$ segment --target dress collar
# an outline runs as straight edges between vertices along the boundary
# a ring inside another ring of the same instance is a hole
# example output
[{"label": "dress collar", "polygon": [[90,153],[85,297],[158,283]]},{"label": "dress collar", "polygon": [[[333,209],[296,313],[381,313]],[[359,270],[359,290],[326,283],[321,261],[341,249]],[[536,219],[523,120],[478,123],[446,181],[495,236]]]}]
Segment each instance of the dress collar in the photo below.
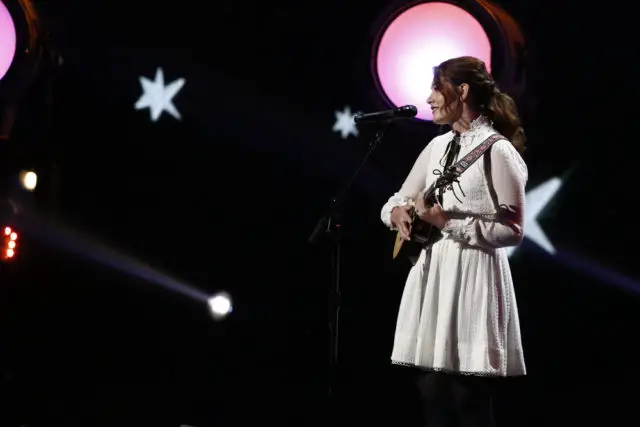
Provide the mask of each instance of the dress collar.
[{"label": "dress collar", "polygon": [[460,134],[460,144],[463,148],[473,144],[475,141],[477,136],[481,134],[483,129],[485,130],[492,125],[487,117],[483,115],[480,115],[473,120],[470,124],[469,129],[465,131]]}]

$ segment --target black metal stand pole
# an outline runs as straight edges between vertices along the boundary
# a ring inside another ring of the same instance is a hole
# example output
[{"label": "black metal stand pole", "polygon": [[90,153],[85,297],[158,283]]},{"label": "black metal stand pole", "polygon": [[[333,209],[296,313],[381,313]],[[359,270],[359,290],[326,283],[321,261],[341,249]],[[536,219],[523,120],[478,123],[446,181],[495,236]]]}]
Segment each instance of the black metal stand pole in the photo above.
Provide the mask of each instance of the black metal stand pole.
[{"label": "black metal stand pole", "polygon": [[[342,251],[341,232],[342,228],[341,215],[341,206],[350,188],[372,153],[381,141],[386,130],[386,125],[378,130],[369,144],[368,150],[354,172],[338,194],[332,199],[326,213],[320,218],[308,240],[309,244],[315,244],[323,237],[329,236],[332,240],[332,279],[329,291],[329,379],[328,397],[331,404],[335,403],[334,397],[337,379],[338,341],[340,303],[341,265]],[[331,408],[330,414],[333,415],[335,408]]]}]

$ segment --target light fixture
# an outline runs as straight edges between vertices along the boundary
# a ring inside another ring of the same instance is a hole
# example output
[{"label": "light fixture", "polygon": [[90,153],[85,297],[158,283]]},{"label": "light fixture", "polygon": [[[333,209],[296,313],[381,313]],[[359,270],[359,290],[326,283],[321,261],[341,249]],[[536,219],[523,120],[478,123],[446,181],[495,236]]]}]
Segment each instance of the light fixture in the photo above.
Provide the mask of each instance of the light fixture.
[{"label": "light fixture", "polygon": [[[45,48],[39,16],[32,0],[0,0],[0,47],[0,98],[2,102],[0,106],[0,137],[7,138],[10,132],[17,114],[17,107],[39,70],[39,66],[44,56]],[[11,33],[11,26],[16,37],[12,38]]]},{"label": "light fixture", "polygon": [[0,260],[5,261],[9,261],[14,259],[16,255],[17,251],[18,243],[18,233],[10,226],[5,226],[3,235],[1,240],[2,244],[0,248]]},{"label": "light fixture", "polygon": [[37,174],[33,171],[21,171],[19,175],[20,181],[23,188],[29,191],[34,191],[37,185],[38,179]]},{"label": "light fixture", "polygon": [[1,0],[0,1],[0,39],[3,43],[0,43],[0,79],[1,81],[9,69],[14,59],[16,48],[16,38],[17,38],[15,25],[10,12]]},{"label": "light fixture", "polygon": [[233,310],[232,300],[229,294],[225,292],[219,292],[212,296],[208,300],[208,304],[211,314],[215,320],[222,320],[228,316]]},{"label": "light fixture", "polygon": [[406,4],[394,3],[384,13],[381,19],[376,23],[371,65],[374,81],[386,104],[396,107],[408,104],[416,105],[418,109],[417,119],[432,120],[431,112],[425,102],[431,91],[433,67],[450,58],[468,55],[476,57],[484,61],[501,89],[517,99],[524,90],[524,73],[523,58],[525,47],[524,38],[516,21],[501,8],[487,1],[476,0],[467,2],[445,1],[422,1]]}]

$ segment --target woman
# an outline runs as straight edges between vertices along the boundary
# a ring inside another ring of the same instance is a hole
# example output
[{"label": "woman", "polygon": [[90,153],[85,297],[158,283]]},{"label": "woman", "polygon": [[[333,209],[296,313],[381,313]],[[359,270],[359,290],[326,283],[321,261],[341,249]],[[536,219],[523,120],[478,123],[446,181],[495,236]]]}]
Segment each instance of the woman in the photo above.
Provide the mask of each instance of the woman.
[{"label": "woman", "polygon": [[[520,155],[524,148],[524,135],[514,101],[509,96],[499,91],[482,61],[472,57],[460,57],[446,61],[435,68],[432,92],[427,101],[433,112],[433,123],[450,125],[452,130],[433,139],[421,153],[401,188],[382,208],[381,220],[407,240],[410,236],[411,208],[423,220],[440,229],[442,238],[422,253],[408,275],[400,306],[391,363],[419,368],[419,384],[427,426],[493,426],[492,405],[492,386],[496,378],[526,374],[520,334],[518,313],[509,264],[505,247],[518,245],[523,237],[523,215],[527,169]],[[449,156],[449,163],[455,162],[495,132],[507,138],[498,141],[462,174],[457,185],[444,193],[441,204],[430,207],[423,202],[423,192],[438,176]]]}]

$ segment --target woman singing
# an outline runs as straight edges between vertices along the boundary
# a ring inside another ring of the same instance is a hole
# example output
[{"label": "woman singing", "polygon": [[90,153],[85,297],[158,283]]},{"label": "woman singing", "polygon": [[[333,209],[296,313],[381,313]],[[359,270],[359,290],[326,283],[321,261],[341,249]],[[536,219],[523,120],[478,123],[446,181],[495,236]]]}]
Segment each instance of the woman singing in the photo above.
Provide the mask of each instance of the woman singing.
[{"label": "woman singing", "polygon": [[[451,126],[452,130],[433,139],[421,153],[399,191],[390,198],[381,211],[382,222],[406,239],[410,238],[411,208],[423,220],[440,229],[442,238],[423,251],[408,275],[400,305],[391,360],[395,364],[419,369],[418,387],[422,397],[427,426],[487,427],[493,425],[492,404],[492,386],[497,377],[526,375],[520,332],[518,313],[506,248],[520,244],[523,237],[523,216],[527,168],[521,156],[524,146],[524,134],[514,101],[498,89],[482,61],[472,57],[458,57],[435,66],[432,92],[427,101],[433,112],[433,123]],[[423,192],[438,176],[445,166],[455,162],[496,132],[507,138],[499,140],[462,174],[457,184],[443,194],[442,202],[431,207],[424,203]]]}]

